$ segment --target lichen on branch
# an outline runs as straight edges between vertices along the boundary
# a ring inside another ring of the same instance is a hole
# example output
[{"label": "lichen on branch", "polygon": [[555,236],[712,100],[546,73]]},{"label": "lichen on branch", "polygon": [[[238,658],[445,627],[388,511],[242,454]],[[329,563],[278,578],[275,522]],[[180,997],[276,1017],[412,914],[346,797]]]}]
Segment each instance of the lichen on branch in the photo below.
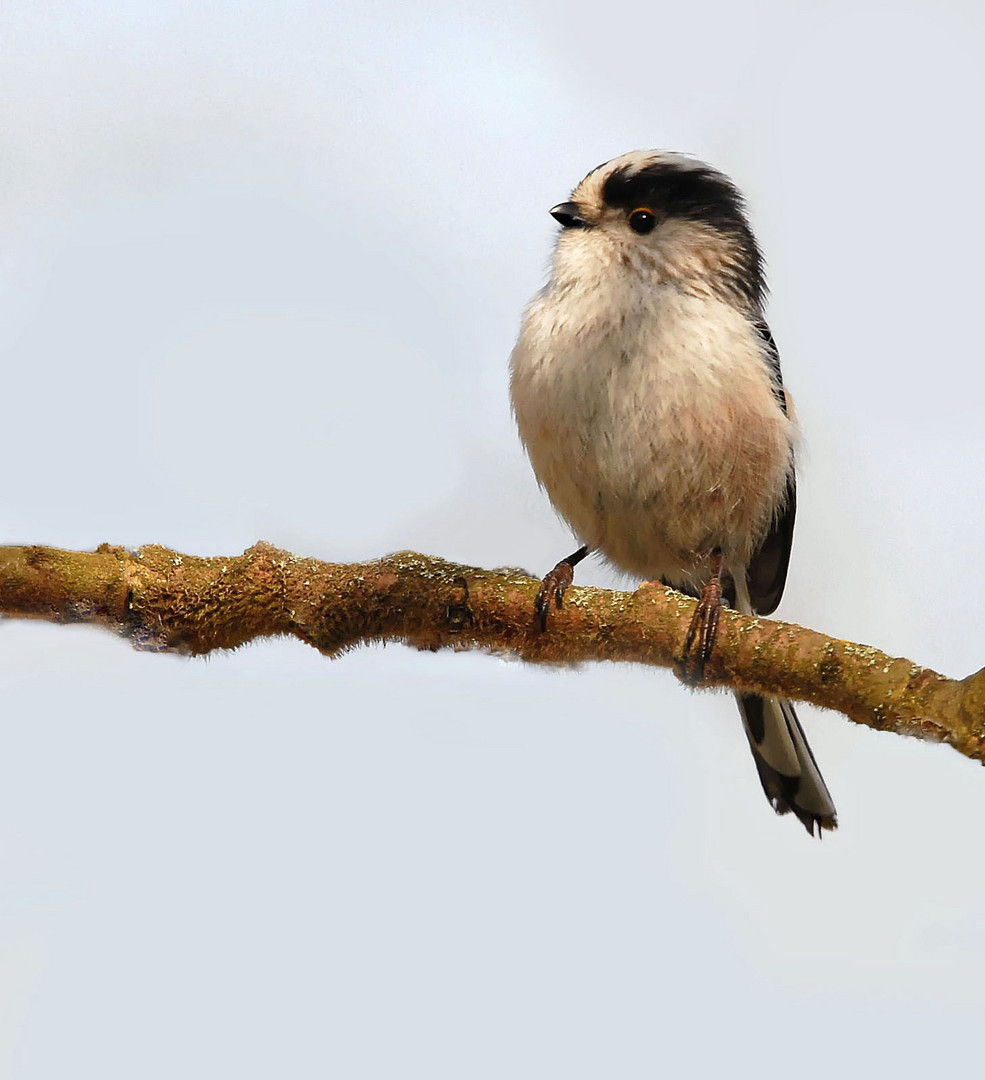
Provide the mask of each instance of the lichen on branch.
[{"label": "lichen on branch", "polygon": [[[696,601],[664,586],[649,584],[632,593],[590,588],[570,588],[563,609],[552,614],[547,633],[538,632],[533,614],[538,582],[520,570],[484,570],[412,552],[401,552],[367,563],[337,564],[299,556],[260,542],[239,556],[202,558],[150,544],[135,551],[104,544],[94,552],[74,552],[40,546],[0,547],[0,616],[101,624],[130,639],[138,648],[200,655],[271,635],[293,635],[331,657],[365,642],[399,641],[421,649],[477,649],[516,656],[530,662],[630,661],[673,668]],[[704,683],[779,694],[834,709],[867,726],[945,741],[969,757],[985,762],[985,669],[960,681],[880,651],[775,620],[749,617],[725,610]]]}]

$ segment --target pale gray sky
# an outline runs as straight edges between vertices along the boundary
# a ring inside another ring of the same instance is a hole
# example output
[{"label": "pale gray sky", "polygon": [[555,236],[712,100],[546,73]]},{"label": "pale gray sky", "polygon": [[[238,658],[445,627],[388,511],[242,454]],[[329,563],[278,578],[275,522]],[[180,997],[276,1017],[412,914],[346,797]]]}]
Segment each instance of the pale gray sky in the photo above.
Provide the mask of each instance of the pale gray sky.
[{"label": "pale gray sky", "polygon": [[[974,3],[430,3],[6,3],[0,21],[0,262],[4,485],[0,542],[166,544],[197,554],[238,553],[259,538],[326,559],[366,558],[408,546],[475,563],[547,570],[573,543],[535,485],[509,418],[505,367],[524,303],[543,281],[554,225],[547,213],[594,164],[637,146],[690,150],[729,172],[746,192],[772,275],[770,318],[806,434],[798,530],[783,616],[963,675],[985,664],[980,312],[985,224],[974,203],[982,173],[985,9]],[[367,649],[331,663],[292,641],[264,642],[205,662],[142,654],[93,629],[5,622],[0,632],[0,1076],[452,1078],[815,1076],[970,1074],[980,1058],[985,872],[979,866],[985,773],[950,750],[857,729],[835,714],[801,710],[843,826],[820,845],[766,807],[730,697],[685,692],[668,673],[620,666],[544,672],[479,656]],[[615,583],[594,565],[579,580]]]}]

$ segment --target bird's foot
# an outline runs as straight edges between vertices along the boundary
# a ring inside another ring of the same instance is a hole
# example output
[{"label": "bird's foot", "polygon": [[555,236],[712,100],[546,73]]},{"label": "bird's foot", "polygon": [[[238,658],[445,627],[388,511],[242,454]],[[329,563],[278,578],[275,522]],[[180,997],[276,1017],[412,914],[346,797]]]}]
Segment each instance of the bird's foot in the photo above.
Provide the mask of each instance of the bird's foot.
[{"label": "bird's foot", "polygon": [[548,616],[552,603],[558,611],[561,607],[564,594],[573,581],[575,565],[587,555],[589,550],[586,546],[559,562],[543,579],[535,601],[535,612],[536,624],[540,632],[546,632]]},{"label": "bird's foot", "polygon": [[677,673],[680,679],[691,686],[700,684],[704,679],[705,669],[715,644],[723,602],[723,592],[721,579],[723,559],[721,553],[715,552],[712,577],[704,587],[687,632],[682,653],[677,666]]}]

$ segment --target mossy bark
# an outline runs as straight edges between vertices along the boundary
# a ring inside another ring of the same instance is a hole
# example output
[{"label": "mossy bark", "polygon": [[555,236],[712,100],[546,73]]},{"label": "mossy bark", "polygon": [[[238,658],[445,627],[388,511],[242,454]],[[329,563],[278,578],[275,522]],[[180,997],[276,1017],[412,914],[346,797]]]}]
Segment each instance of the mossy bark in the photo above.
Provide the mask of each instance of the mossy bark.
[{"label": "mossy bark", "polygon": [[[202,559],[150,544],[133,552],[106,544],[90,554],[37,546],[0,548],[0,615],[101,624],[130,639],[137,648],[199,654],[238,646],[257,637],[290,634],[331,656],[368,641],[400,641],[420,649],[480,649],[517,656],[527,661],[558,664],[610,660],[674,667],[696,601],[660,585],[646,585],[633,593],[571,587],[561,611],[552,612],[547,633],[536,630],[533,613],[538,583],[520,570],[483,570],[407,551],[363,564],[337,564],[301,557],[260,542],[240,556]],[[985,670],[959,681],[867,646],[832,638],[791,624],[724,611],[704,683],[776,693],[840,711],[853,720],[874,728],[946,741],[968,757],[985,761]]]}]

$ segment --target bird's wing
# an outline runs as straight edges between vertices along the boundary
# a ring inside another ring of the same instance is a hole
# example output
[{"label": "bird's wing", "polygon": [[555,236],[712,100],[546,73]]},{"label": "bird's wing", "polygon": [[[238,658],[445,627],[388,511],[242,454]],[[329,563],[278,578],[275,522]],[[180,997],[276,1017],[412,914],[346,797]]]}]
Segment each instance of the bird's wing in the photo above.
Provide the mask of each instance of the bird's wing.
[{"label": "bird's wing", "polygon": [[[757,614],[769,615],[776,609],[783,592],[791,550],[796,508],[796,481],[793,457],[791,457],[785,500],[775,516],[768,534],[750,560],[747,572],[748,590],[752,607]],[[771,332],[765,321],[760,320],[755,326],[764,343],[763,355],[771,370],[775,393],[782,410],[787,413],[787,402],[783,385],[778,352]]]}]

